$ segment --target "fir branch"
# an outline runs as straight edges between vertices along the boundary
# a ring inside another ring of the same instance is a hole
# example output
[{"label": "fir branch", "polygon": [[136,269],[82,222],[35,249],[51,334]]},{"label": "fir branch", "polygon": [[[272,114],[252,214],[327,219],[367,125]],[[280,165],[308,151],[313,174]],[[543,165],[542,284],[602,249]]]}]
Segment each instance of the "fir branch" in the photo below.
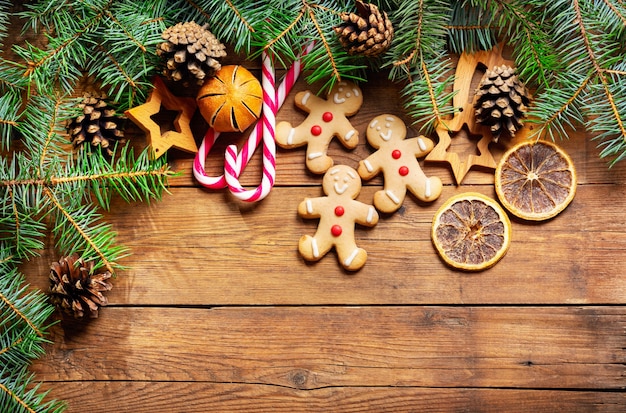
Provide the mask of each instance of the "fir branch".
[{"label": "fir branch", "polygon": [[55,219],[53,230],[57,243],[57,247],[63,255],[68,255],[75,251],[82,251],[82,257],[87,261],[95,261],[94,270],[103,267],[114,274],[116,268],[120,268],[118,261],[129,254],[128,248],[116,244],[116,234],[110,225],[103,222],[101,215],[96,212],[94,208],[88,205],[72,205],[71,200],[65,199],[64,203],[57,195],[45,186],[43,190],[44,197],[49,198]]},{"label": "fir branch", "polygon": [[22,413],[60,413],[66,410],[66,404],[55,400],[44,402],[49,392],[40,392],[40,385],[33,383],[34,378],[32,374],[28,374],[27,368],[25,367],[12,371],[8,367],[3,367],[0,371],[0,408],[3,412]]}]

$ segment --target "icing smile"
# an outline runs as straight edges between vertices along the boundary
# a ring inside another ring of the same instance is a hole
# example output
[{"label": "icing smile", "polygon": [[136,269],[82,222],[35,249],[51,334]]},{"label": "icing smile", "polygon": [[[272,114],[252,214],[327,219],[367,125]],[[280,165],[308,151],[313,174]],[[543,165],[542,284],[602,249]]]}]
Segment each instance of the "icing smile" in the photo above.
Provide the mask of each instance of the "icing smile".
[{"label": "icing smile", "polygon": [[348,189],[349,185],[346,183],[340,186],[338,181],[334,185],[335,192],[340,195],[342,194]]},{"label": "icing smile", "polygon": [[389,129],[386,134],[381,132],[380,133],[381,138],[385,141],[389,141],[391,139],[392,135],[392,131],[393,130]]}]

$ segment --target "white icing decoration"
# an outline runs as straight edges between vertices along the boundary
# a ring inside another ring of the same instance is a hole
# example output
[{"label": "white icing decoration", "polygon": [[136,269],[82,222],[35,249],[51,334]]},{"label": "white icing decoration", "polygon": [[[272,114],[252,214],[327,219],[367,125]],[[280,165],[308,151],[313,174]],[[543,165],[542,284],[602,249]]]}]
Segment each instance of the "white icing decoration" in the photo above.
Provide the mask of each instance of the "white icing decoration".
[{"label": "white icing decoration", "polygon": [[386,192],[385,190],[386,195],[396,204],[399,204],[400,202],[400,201],[391,190],[387,190]]},{"label": "white icing decoration", "polygon": [[345,102],[346,100],[345,98],[341,98],[339,97],[339,93],[335,93],[333,96],[333,99],[334,103],[339,104],[341,104]]},{"label": "white icing decoration", "polygon": [[319,152],[313,152],[315,153],[311,153],[308,155],[308,159],[311,160],[323,156],[323,153]]},{"label": "white icing decoration", "polygon": [[359,95],[359,90],[355,88],[352,89],[352,90],[354,94],[354,96],[358,97],[360,94]]},{"label": "white icing decoration", "polygon": [[431,186],[430,181],[431,180],[427,179],[425,185],[425,196],[426,198],[430,198],[431,196]]},{"label": "white icing decoration", "polygon": [[427,147],[425,143],[421,137],[418,137],[418,143],[419,147],[422,151],[426,151],[427,149]]},{"label": "white icing decoration", "polygon": [[306,209],[308,214],[312,214],[313,212],[313,208],[311,200],[307,199],[305,203],[306,205]]},{"label": "white icing decoration", "polygon": [[392,131],[389,129],[386,134],[381,132],[380,135],[383,139],[383,140],[388,141],[391,139],[392,135]]},{"label": "white icing decoration", "polygon": [[346,94],[346,98],[351,98],[351,93],[349,92],[347,93]]},{"label": "white icing decoration", "polygon": [[381,129],[381,127],[379,126],[375,128],[377,129],[375,130],[380,131]]},{"label": "white icing decoration", "polygon": [[335,192],[340,195],[341,195],[348,189],[349,185],[345,184],[340,187],[337,182],[334,185]]},{"label": "white icing decoration", "polygon": [[373,167],[369,161],[368,160],[364,160],[363,163],[365,166],[368,172],[372,172],[373,171]]},{"label": "white icing decoration", "polygon": [[332,169],[329,173],[331,174],[329,175],[334,175],[339,172],[339,169],[337,168]]},{"label": "white icing decoration", "polygon": [[373,120],[370,124],[370,128],[374,128],[377,125],[378,121],[379,120]]},{"label": "white icing decoration", "polygon": [[390,128],[391,124],[390,123],[386,123],[385,126],[386,128]]},{"label": "white icing decoration", "polygon": [[338,92],[343,92],[343,87],[339,87],[338,90]]},{"label": "white icing decoration", "polygon": [[348,132],[345,137],[345,140],[348,141],[350,140],[353,135],[354,137],[355,131],[356,130],[352,130]]},{"label": "white icing decoration", "polygon": [[345,267],[346,266],[350,266],[353,261],[356,257],[359,251],[358,248],[351,253],[349,257],[348,256],[344,262]]},{"label": "white icing decoration", "polygon": [[296,128],[291,128],[287,139],[287,143],[288,145],[292,145],[293,143],[293,139],[295,135],[296,130],[294,129]]},{"label": "white icing decoration", "polygon": [[307,102],[311,94],[310,92],[306,92],[302,98],[302,102],[300,102],[304,105],[306,105]]},{"label": "white icing decoration", "polygon": [[356,179],[356,175],[352,171],[348,170],[347,172],[350,177],[354,179]]},{"label": "white icing decoration", "polygon": [[320,257],[319,256],[319,251],[317,243],[315,238],[312,238],[311,245],[312,245],[313,255],[316,258]]},{"label": "white icing decoration", "polygon": [[367,223],[371,223],[373,221],[375,210],[375,208],[370,206],[366,220]]},{"label": "white icing decoration", "polygon": [[396,119],[393,117],[389,116],[385,118],[386,120],[387,121],[392,122]]},{"label": "white icing decoration", "polygon": [[345,183],[349,182],[350,178],[347,176],[346,177],[345,176],[343,180]]}]

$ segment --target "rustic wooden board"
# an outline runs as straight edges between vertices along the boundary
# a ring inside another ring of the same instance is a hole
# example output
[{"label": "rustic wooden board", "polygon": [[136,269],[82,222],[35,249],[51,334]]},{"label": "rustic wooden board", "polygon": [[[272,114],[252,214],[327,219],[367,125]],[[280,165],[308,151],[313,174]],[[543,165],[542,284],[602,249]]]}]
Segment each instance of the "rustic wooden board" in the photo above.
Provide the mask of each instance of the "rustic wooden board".
[{"label": "rustic wooden board", "polygon": [[[626,214],[622,213],[624,192],[612,185],[580,186],[575,200],[562,214],[547,222],[533,224],[512,220],[512,244],[506,256],[492,269],[477,273],[465,273],[448,269],[438,257],[430,241],[430,225],[434,212],[449,196],[462,191],[478,191],[494,197],[492,186],[445,187],[441,198],[431,205],[419,204],[409,196],[402,210],[391,216],[384,216],[376,227],[357,229],[357,243],[368,251],[369,257],[365,267],[357,273],[343,272],[333,251],[317,263],[306,264],[297,252],[298,238],[316,231],[317,220],[301,220],[296,213],[298,203],[306,197],[322,195],[320,187],[278,188],[262,203],[250,205],[233,200],[224,193],[209,193],[197,188],[174,188],[161,202],[135,205],[116,202],[107,218],[119,231],[119,241],[132,249],[134,255],[122,263],[132,267],[114,280],[114,289],[109,295],[112,304],[148,305],[351,304],[597,304],[626,302],[626,279],[619,267],[607,266],[607,257],[616,262],[626,262]],[[49,261],[35,260],[24,268],[25,273],[46,274]],[[359,199],[366,202],[378,188],[367,187]],[[42,288],[47,286],[47,278],[43,276],[30,282]]]},{"label": "rustic wooden board", "polygon": [[559,389],[624,389],[626,307],[550,307],[368,306],[362,307],[342,306],[322,307],[282,306],[278,307],[167,308],[111,307],[98,322],[79,325],[69,323],[56,326],[51,337],[55,343],[44,358],[32,366],[39,378],[46,381],[167,381],[262,384],[301,389],[372,386],[397,387],[441,387]]},{"label": "rustic wooden board", "polygon": [[[105,381],[89,383],[89,391],[85,391],[84,384],[79,382],[58,382],[53,385],[54,393],[71,400],[84,411],[95,412],[104,412],[103,400],[111,411],[130,411],[134,413],[152,413],[157,412],[180,413],[231,412],[279,413],[329,412],[340,413],[367,413],[375,411],[401,413],[427,412],[431,413],[480,412],[533,413],[537,412],[598,413],[622,413],[626,408],[626,396],[622,393],[608,392],[540,390],[490,389],[429,389],[414,387],[333,387],[310,390],[304,390],[259,384],[195,382],[165,382]],[[42,388],[51,388],[50,383]]]}]

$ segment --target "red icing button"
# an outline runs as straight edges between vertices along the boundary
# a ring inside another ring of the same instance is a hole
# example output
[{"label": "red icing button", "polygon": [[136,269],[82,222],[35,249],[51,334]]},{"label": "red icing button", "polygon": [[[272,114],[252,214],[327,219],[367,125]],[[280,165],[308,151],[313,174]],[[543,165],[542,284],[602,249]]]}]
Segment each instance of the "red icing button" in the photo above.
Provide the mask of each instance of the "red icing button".
[{"label": "red icing button", "polygon": [[399,159],[401,156],[401,151],[396,149],[396,150],[393,151],[392,154],[393,159]]},{"label": "red icing button", "polygon": [[408,175],[409,171],[409,168],[405,166],[403,166],[399,168],[399,171],[398,171],[401,176],[405,176]]},{"label": "red icing button", "polygon": [[325,112],[322,117],[324,122],[331,122],[333,119],[333,114],[330,112]]},{"label": "red icing button", "polygon": [[336,216],[343,216],[345,212],[344,208],[341,206],[337,206],[334,211]]},{"label": "red icing button", "polygon": [[311,127],[311,134],[315,136],[319,136],[322,132],[322,128],[318,125],[315,125]]},{"label": "red icing button", "polygon": [[342,227],[339,225],[333,225],[331,228],[331,232],[333,236],[337,237],[341,235],[342,231]]}]

